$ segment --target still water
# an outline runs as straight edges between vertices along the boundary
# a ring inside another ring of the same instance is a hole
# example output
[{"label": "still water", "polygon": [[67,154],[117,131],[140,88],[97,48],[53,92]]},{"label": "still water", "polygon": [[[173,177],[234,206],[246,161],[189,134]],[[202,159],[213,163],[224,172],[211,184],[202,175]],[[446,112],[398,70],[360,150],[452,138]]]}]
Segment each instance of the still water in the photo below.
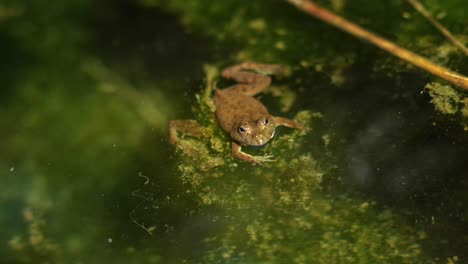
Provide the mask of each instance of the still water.
[{"label": "still water", "polygon": [[[435,111],[429,95],[423,90],[429,76],[407,69],[392,73],[374,68],[369,62],[383,58],[371,48],[344,36],[344,52],[349,52],[349,46],[362,45],[364,56],[331,73],[326,71],[337,65],[309,64],[293,56],[286,60],[293,73],[287,78],[275,78],[271,89],[258,97],[273,114],[295,119],[313,128],[308,134],[281,127],[271,143],[262,148],[246,147],[245,151],[254,155],[273,155],[276,161],[263,167],[246,164],[230,157],[230,139],[216,124],[209,99],[203,95],[208,86],[225,87],[233,83],[219,77],[219,69],[239,62],[241,41],[222,41],[194,29],[171,9],[124,1],[117,2],[56,1],[49,6],[23,1],[0,3],[0,72],[2,83],[0,93],[0,205],[0,263],[380,263],[465,263],[467,258],[466,204],[468,138],[459,119]],[[186,137],[181,147],[168,144],[167,123],[172,119],[195,119],[209,131],[209,138],[201,139]],[[252,29],[267,27],[258,19],[252,22]],[[285,47],[276,42],[276,51]],[[324,35],[326,41],[335,39]]]}]

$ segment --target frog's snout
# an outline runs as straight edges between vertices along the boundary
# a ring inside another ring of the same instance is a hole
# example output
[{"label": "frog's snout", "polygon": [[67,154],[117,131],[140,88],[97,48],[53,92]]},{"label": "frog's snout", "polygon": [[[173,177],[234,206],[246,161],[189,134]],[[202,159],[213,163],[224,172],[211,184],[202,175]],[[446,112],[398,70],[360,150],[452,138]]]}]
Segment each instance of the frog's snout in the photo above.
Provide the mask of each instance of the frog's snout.
[{"label": "frog's snout", "polygon": [[271,133],[260,133],[256,135],[255,135],[254,139],[256,143],[255,145],[260,146],[261,146],[267,143],[270,139],[274,137],[275,131],[276,130],[272,130]]}]

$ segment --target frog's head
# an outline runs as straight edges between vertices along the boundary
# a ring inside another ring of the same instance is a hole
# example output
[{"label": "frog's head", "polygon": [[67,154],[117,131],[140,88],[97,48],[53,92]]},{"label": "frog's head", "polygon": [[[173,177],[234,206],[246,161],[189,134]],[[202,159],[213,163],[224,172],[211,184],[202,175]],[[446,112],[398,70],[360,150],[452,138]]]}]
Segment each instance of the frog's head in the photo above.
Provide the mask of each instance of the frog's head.
[{"label": "frog's head", "polygon": [[261,117],[255,120],[249,121],[245,121],[241,122],[233,129],[231,133],[231,137],[235,140],[244,145],[256,146],[260,146],[266,144],[274,135],[276,126],[274,118],[270,116],[264,116],[266,117]]}]

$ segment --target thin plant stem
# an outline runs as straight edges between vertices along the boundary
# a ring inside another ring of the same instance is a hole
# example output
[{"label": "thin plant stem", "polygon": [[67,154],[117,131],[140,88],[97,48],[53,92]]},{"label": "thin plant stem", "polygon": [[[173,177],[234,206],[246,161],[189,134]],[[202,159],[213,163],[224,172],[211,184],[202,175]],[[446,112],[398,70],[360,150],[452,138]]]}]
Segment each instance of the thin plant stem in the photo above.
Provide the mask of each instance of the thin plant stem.
[{"label": "thin plant stem", "polygon": [[406,0],[422,15],[436,28],[455,46],[459,49],[467,56],[468,56],[468,49],[447,29],[436,20],[435,20],[426,8],[417,0]]},{"label": "thin plant stem", "polygon": [[465,90],[468,90],[468,78],[434,63],[427,59],[399,46],[394,43],[379,36],[355,24],[348,20],[320,7],[311,1],[305,0],[287,0],[287,1],[303,11],[358,38],[365,40],[399,58],[408,62],[434,75],[446,80],[459,87]]}]

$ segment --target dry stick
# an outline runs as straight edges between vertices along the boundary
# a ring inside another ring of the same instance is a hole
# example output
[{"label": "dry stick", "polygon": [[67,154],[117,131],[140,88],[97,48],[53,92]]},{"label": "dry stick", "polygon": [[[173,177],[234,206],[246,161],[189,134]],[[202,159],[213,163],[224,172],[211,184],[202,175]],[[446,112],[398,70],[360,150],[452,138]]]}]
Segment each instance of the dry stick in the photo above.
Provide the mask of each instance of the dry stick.
[{"label": "dry stick", "polygon": [[408,0],[409,3],[420,13],[435,27],[455,46],[461,50],[467,57],[468,55],[468,50],[460,41],[456,39],[456,37],[452,35],[450,31],[448,30],[436,20],[435,20],[427,10],[419,1],[415,0]]},{"label": "dry stick", "polygon": [[360,38],[368,41],[382,49],[416,66],[450,82],[463,89],[468,90],[468,78],[464,76],[433,63],[427,59],[401,47],[373,33],[368,31],[349,21],[324,9],[309,1],[305,0],[286,0],[290,3],[309,14],[318,18],[329,24],[333,25],[346,32]]}]

